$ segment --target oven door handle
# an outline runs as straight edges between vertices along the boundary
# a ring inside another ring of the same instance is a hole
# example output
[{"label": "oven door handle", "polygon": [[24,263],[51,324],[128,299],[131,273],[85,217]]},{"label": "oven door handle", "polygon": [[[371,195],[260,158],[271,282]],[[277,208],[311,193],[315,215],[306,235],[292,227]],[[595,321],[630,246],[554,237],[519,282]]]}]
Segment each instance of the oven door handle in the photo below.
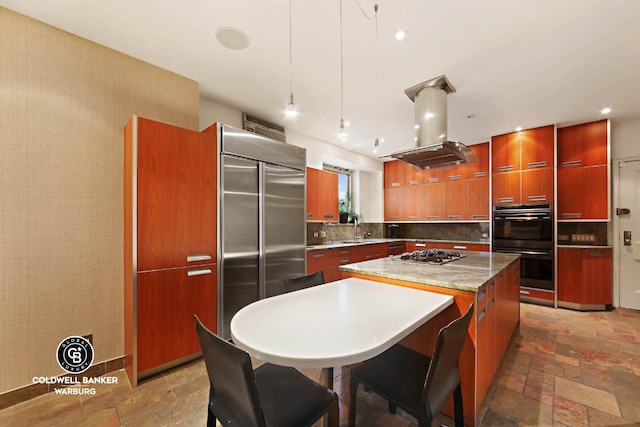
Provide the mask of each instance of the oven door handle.
[{"label": "oven door handle", "polygon": [[551,257],[550,253],[545,252],[533,251],[515,251],[501,250],[497,250],[494,252],[503,253],[509,253],[525,255],[535,255]]},{"label": "oven door handle", "polygon": [[530,217],[532,216],[520,217],[515,216],[511,217],[497,217],[494,219],[501,220],[506,220],[527,221],[531,221],[543,219],[550,219],[550,216],[538,216]]}]

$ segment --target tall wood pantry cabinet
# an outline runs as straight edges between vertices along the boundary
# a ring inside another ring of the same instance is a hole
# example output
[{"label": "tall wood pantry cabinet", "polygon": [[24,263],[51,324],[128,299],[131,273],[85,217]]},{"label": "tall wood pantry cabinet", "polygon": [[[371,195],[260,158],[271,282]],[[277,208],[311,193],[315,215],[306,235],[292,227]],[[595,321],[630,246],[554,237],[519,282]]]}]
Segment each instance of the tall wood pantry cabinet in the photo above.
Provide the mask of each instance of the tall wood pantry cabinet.
[{"label": "tall wood pantry cabinet", "polygon": [[211,330],[216,330],[216,298],[217,156],[216,134],[201,133],[134,116],[126,123],[124,135],[124,280],[125,359],[126,370],[133,387],[137,386],[138,380],[174,365],[198,357],[200,350],[195,330],[193,315],[197,315]]}]

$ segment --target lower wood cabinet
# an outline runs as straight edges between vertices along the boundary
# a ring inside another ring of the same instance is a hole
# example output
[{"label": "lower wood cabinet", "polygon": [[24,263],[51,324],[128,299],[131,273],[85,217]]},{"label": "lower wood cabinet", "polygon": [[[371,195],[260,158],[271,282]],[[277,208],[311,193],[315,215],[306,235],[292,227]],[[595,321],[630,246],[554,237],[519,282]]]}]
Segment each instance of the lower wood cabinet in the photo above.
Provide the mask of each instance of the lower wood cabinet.
[{"label": "lower wood cabinet", "polygon": [[326,283],[341,279],[340,265],[342,265],[370,260],[389,256],[389,243],[382,243],[378,244],[370,244],[350,246],[332,249],[307,251],[307,266],[306,271],[308,275],[322,270]]},{"label": "lower wood cabinet", "polygon": [[178,360],[196,356],[200,351],[193,318],[194,314],[211,330],[217,330],[216,289],[217,272],[215,263],[192,268],[181,268],[137,273],[137,285],[138,289],[137,300],[137,338],[137,371],[144,376],[165,364]]},{"label": "lower wood cabinet", "polygon": [[558,248],[557,291],[558,304],[565,307],[585,310],[603,308],[607,305],[612,304],[612,250],[608,248]]}]

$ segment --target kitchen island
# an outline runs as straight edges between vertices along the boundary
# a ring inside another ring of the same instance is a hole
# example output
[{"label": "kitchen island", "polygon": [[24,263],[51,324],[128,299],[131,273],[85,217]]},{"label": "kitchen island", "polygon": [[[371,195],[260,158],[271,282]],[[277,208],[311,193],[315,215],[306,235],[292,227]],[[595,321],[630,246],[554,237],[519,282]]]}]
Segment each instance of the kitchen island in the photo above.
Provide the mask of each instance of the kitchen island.
[{"label": "kitchen island", "polygon": [[[475,315],[462,351],[460,362],[461,380],[465,420],[465,425],[474,426],[477,414],[495,373],[507,349],[510,339],[519,320],[519,300],[520,268],[519,255],[496,253],[465,251],[460,253],[464,257],[442,264],[432,264],[416,261],[402,260],[397,256],[344,265],[340,267],[342,278],[354,277],[454,296],[454,304],[422,327],[404,339],[401,344],[428,355],[432,355],[439,329],[464,313],[470,304],[474,303]],[[453,418],[453,404],[451,399],[442,411]]]}]

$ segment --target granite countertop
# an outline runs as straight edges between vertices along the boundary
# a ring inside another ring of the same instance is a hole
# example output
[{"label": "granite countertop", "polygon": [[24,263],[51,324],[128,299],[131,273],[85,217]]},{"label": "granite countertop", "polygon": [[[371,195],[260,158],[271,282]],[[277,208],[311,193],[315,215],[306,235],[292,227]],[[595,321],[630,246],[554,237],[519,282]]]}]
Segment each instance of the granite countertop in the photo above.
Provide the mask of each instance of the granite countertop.
[{"label": "granite countertop", "polygon": [[332,242],[325,244],[307,246],[307,251],[322,250],[344,247],[357,246],[370,244],[374,244],[396,242],[406,242],[410,241],[414,242],[419,241],[419,242],[446,243],[478,244],[485,244],[489,245],[490,241],[477,241],[455,240],[417,239],[395,238],[370,238],[366,239],[360,239],[356,241],[342,241]]},{"label": "granite countertop", "polygon": [[420,263],[401,260],[398,256],[378,259],[340,266],[341,271],[399,280],[416,283],[473,292],[477,292],[480,287],[518,258],[518,254],[466,251],[462,251],[465,257],[449,263],[438,265]]},{"label": "granite countertop", "polygon": [[611,249],[614,247],[611,245],[566,245],[558,244],[557,246],[558,248],[581,249]]}]

